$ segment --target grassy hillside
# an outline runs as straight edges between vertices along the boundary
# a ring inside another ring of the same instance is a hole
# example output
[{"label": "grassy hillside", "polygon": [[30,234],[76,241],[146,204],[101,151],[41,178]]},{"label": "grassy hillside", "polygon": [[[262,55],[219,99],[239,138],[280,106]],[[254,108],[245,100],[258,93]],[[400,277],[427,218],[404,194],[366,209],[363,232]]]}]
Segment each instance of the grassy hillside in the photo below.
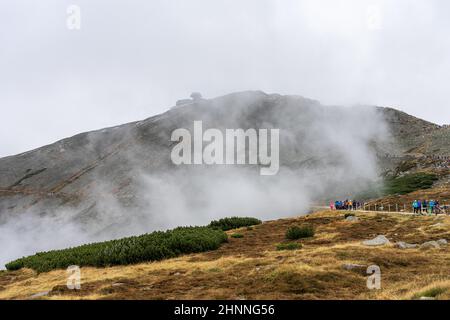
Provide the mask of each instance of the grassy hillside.
[{"label": "grassy hillside", "polygon": [[[450,241],[450,216],[420,217],[397,214],[357,213],[359,220],[355,222],[345,221],[345,212],[324,211],[309,216],[271,221],[249,228],[245,227],[228,231],[229,235],[239,233],[244,237],[231,238],[216,250],[191,254],[156,262],[104,268],[82,267],[81,291],[68,290],[65,285],[67,275],[64,269],[39,274],[29,269],[0,273],[0,299],[23,299],[44,291],[43,299],[263,299],[413,299],[428,295],[440,299],[450,299],[450,271],[448,264],[450,257],[449,246],[429,250],[396,248],[393,244],[379,247],[362,246],[361,241],[383,234],[393,243],[397,241],[417,243],[444,238]],[[381,290],[369,290],[366,285],[367,278],[366,267],[375,264],[381,268]],[[292,227],[310,225],[314,230],[313,236],[296,240],[286,240],[286,232]],[[342,267],[346,264],[357,264],[363,267],[348,270]],[[281,244],[293,250],[277,250]]]}]

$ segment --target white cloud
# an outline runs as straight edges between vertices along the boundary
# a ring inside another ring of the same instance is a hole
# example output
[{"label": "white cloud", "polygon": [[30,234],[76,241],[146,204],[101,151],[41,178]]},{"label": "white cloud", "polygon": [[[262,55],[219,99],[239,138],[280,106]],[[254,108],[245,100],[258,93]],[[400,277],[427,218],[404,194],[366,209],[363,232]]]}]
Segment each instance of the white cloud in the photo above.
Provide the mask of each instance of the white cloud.
[{"label": "white cloud", "polygon": [[[1,114],[0,139],[0,156],[22,152],[79,132],[140,119],[162,112],[192,91],[200,91],[208,97],[249,89],[258,89],[285,94],[300,94],[331,104],[347,104],[368,103],[397,107],[417,116],[439,123],[449,122],[450,112],[447,101],[450,72],[449,3],[443,0],[399,0],[395,1],[369,0],[284,0],[210,1],[202,0],[120,1],[74,1],[81,8],[82,28],[78,31],[69,31],[66,26],[66,9],[73,1],[48,0],[44,1],[20,0],[0,3],[0,110]],[[371,6],[379,6],[381,15],[381,28],[374,30],[367,27],[367,9]]]}]

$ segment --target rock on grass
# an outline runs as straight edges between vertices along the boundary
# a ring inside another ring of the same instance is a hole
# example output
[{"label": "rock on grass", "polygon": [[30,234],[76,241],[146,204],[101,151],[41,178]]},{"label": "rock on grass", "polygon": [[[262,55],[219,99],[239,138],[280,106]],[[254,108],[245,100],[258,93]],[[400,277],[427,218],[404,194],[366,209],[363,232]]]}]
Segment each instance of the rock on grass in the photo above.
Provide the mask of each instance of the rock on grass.
[{"label": "rock on grass", "polygon": [[379,235],[373,239],[364,241],[363,240],[362,244],[368,246],[380,246],[388,244],[390,244],[390,241],[383,235]]}]

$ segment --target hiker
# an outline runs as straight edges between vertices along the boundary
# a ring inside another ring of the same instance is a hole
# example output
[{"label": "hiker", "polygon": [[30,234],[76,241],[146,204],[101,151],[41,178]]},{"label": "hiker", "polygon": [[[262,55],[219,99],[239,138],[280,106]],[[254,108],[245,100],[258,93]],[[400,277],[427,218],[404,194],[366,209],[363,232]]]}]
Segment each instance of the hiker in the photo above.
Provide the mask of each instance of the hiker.
[{"label": "hiker", "polygon": [[419,205],[417,200],[414,200],[412,204],[414,214],[417,214],[419,210],[418,211]]},{"label": "hiker", "polygon": [[418,211],[421,215],[422,211],[422,201],[420,200],[417,201],[418,205]]},{"label": "hiker", "polygon": [[352,202],[353,206],[353,210],[356,210],[357,208],[357,203],[354,199]]},{"label": "hiker", "polygon": [[331,211],[335,210],[335,207],[332,201],[330,201],[329,206],[330,206],[330,210],[333,210]]},{"label": "hiker", "polygon": [[435,210],[437,216],[440,212],[441,214],[441,210],[439,200],[436,200],[435,203]]},{"label": "hiker", "polygon": [[426,214],[428,210],[428,202],[427,200],[423,200],[422,203],[424,213]]},{"label": "hiker", "polygon": [[434,200],[430,200],[429,203],[429,213],[430,215],[434,213],[435,202]]}]

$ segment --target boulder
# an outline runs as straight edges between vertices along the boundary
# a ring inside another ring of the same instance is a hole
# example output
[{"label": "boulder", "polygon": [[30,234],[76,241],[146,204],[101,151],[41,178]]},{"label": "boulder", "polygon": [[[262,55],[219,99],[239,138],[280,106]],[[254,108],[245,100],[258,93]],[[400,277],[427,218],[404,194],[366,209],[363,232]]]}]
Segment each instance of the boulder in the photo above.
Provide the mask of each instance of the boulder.
[{"label": "boulder", "polygon": [[113,283],[112,286],[115,287],[124,286],[125,284],[126,283],[122,283],[118,282],[119,283]]},{"label": "boulder", "polygon": [[419,247],[422,249],[432,249],[434,248],[439,249],[440,247],[439,243],[436,241],[429,241],[424,243]]},{"label": "boulder", "polygon": [[359,220],[359,218],[355,216],[349,216],[345,218],[346,221],[355,222]]},{"label": "boulder", "polygon": [[440,246],[446,246],[448,243],[446,239],[440,239],[436,241]]},{"label": "boulder", "polygon": [[390,244],[390,241],[383,235],[379,235],[373,239],[364,241],[363,240],[362,244],[368,246],[380,246],[388,244]]},{"label": "boulder", "polygon": [[435,228],[439,228],[444,226],[444,224],[440,222],[435,224],[434,224],[429,227]]},{"label": "boulder", "polygon": [[400,249],[410,249],[417,248],[418,246],[418,244],[411,244],[401,241],[400,241],[396,243],[395,246],[396,247]]},{"label": "boulder", "polygon": [[42,291],[44,292],[40,292],[35,294],[31,296],[30,295],[30,299],[40,298],[41,297],[48,296],[50,292],[51,291]]},{"label": "boulder", "polygon": [[436,298],[432,297],[423,296],[418,299],[420,300],[436,300],[434,299]]}]

